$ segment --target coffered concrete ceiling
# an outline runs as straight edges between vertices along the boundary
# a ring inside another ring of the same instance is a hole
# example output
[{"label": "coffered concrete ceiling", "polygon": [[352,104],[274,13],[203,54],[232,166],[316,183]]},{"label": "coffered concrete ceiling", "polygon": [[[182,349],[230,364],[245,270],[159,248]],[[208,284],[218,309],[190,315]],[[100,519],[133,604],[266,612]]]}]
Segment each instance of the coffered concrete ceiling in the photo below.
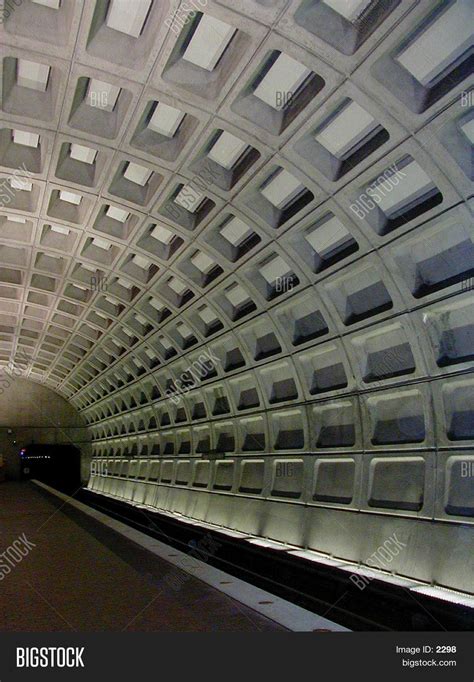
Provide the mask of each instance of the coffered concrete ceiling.
[{"label": "coffered concrete ceiling", "polygon": [[[111,437],[168,426],[200,421],[208,447],[233,432],[237,449],[316,448],[338,427],[338,447],[362,447],[389,432],[394,413],[407,422],[406,441],[430,445],[462,439],[466,401],[473,400],[472,363],[473,293],[468,283],[474,272],[472,178],[472,1],[261,0],[196,1],[194,17],[177,4],[144,0],[25,0],[4,7],[0,29],[1,75],[0,120],[0,364],[16,363],[31,380],[47,384],[79,406],[92,426],[99,454],[109,451]],[[199,387],[172,403],[165,392],[203,351],[218,359]],[[325,426],[324,438],[312,430],[316,419]]]}]

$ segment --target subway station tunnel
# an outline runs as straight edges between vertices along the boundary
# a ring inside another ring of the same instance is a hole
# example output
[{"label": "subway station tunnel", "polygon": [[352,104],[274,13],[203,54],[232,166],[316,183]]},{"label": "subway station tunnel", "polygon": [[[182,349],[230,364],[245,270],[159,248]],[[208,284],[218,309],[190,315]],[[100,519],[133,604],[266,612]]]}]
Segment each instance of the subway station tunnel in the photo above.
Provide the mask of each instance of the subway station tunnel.
[{"label": "subway station tunnel", "polygon": [[[474,384],[473,109],[473,0],[198,0],[184,3],[149,0],[22,0],[1,9],[0,176],[0,478],[0,540],[4,549],[22,531],[36,538],[36,550],[0,584],[0,603],[27,581],[34,607],[0,615],[0,629],[90,628],[113,629],[130,621],[143,629],[470,629],[474,604]],[[81,453],[74,489],[29,463],[54,448],[60,473]],[[175,569],[183,587],[166,583],[171,558],[192,552],[197,567],[191,577],[182,562]],[[84,581],[83,600],[53,617],[44,597],[60,612],[70,582]],[[160,620],[152,605],[138,625],[133,616],[152,599],[159,584],[169,617]],[[102,612],[88,610],[96,592],[96,570],[108,577]],[[288,621],[276,614],[276,601],[296,608]],[[245,584],[268,595],[245,602]],[[214,582],[203,573],[216,570],[232,577]],[[57,495],[71,494],[76,507]],[[240,584],[230,595],[225,585]]]}]

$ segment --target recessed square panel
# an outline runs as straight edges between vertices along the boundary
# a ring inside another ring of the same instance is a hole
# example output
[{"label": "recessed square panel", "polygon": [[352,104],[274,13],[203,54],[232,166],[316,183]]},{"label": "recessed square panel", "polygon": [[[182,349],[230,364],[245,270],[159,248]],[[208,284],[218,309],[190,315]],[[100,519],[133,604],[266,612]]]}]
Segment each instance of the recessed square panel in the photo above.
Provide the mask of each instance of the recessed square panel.
[{"label": "recessed square panel", "polygon": [[129,162],[126,169],[125,168],[124,177],[131,182],[138,184],[141,186],[145,186],[151,176],[152,172],[149,168],[142,166],[133,162]]},{"label": "recessed square panel", "polygon": [[174,136],[178,128],[185,116],[185,112],[161,102],[159,101],[147,126],[152,131],[170,138]]},{"label": "recessed square panel", "polygon": [[121,89],[117,86],[111,84],[97,79],[90,79],[88,87],[86,101],[89,106],[109,112],[113,111],[120,93]]},{"label": "recessed square panel", "polygon": [[208,71],[212,71],[215,67],[236,31],[235,28],[220,20],[204,13],[183,55],[183,59],[192,63]]},{"label": "recessed square panel", "polygon": [[106,213],[107,216],[113,219],[123,223],[127,220],[129,216],[129,212],[114,206],[108,206]]},{"label": "recessed square panel", "polygon": [[305,81],[311,75],[312,71],[288,55],[281,53],[261,81],[253,93],[258,98],[273,108],[279,111],[286,106],[289,92],[293,97]]},{"label": "recessed square panel", "polygon": [[46,92],[50,70],[50,66],[24,59],[17,59],[17,83],[19,86],[35,90],[42,92]]},{"label": "recessed square panel", "polygon": [[73,143],[70,147],[70,158],[89,164],[93,164],[97,155],[97,150],[81,145]]},{"label": "recessed square panel", "polygon": [[152,0],[112,0],[109,6],[106,22],[108,27],[115,30],[129,35],[135,38],[139,37],[141,33],[151,5]]},{"label": "recessed square panel", "polygon": [[369,476],[369,495],[368,504],[372,507],[377,506],[382,508],[418,511],[422,508],[424,501],[425,478],[427,465],[425,460],[421,457],[416,456],[410,457],[395,457],[374,457],[370,463]]},{"label": "recessed square panel", "polygon": [[316,141],[324,147],[332,154],[338,158],[342,158],[350,152],[354,152],[356,148],[364,143],[370,135],[374,133],[379,126],[378,122],[364,109],[353,101],[334,116],[315,136]]},{"label": "recessed square panel", "polygon": [[298,195],[302,193],[305,189],[301,182],[288,171],[284,169],[280,169],[260,191],[265,198],[278,209],[282,209],[290,204]]},{"label": "recessed square panel", "polygon": [[452,67],[472,45],[473,6],[471,0],[459,0],[448,5],[445,11],[440,13],[436,20],[428,25],[396,58],[399,64],[403,67],[422,85],[427,86],[443,75],[448,67]]},{"label": "recessed square panel", "polygon": [[13,143],[34,148],[37,148],[39,143],[39,135],[37,134],[19,130],[14,129],[13,132]]},{"label": "recessed square panel", "polygon": [[412,161],[399,170],[401,177],[399,183],[395,184],[388,181],[384,181],[373,186],[380,199],[379,204],[379,208],[387,215],[392,215],[397,212],[400,208],[422,197],[434,186],[432,180],[416,161]]},{"label": "recessed square panel", "polygon": [[208,157],[213,161],[228,170],[232,169],[248,148],[249,145],[233,135],[227,132],[223,131],[208,153]]}]

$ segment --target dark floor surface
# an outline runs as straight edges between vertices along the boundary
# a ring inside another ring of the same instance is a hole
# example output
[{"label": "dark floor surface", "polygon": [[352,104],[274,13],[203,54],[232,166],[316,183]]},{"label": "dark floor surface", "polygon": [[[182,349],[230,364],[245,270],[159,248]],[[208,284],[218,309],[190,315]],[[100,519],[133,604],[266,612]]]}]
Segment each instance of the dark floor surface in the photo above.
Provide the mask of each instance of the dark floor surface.
[{"label": "dark floor surface", "polygon": [[[278,625],[150,553],[57,499],[45,495],[29,483],[0,483],[0,631],[159,631],[163,632],[194,631],[240,631],[244,632],[285,630]],[[36,546],[6,575],[1,556],[20,535]]]}]

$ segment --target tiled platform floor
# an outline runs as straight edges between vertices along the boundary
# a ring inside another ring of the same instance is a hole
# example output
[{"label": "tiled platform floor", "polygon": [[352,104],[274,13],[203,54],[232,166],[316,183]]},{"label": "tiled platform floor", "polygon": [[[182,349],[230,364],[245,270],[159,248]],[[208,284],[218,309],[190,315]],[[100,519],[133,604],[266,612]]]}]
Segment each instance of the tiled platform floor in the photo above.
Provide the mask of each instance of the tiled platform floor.
[{"label": "tiled platform floor", "polygon": [[187,574],[181,586],[170,586],[163,578],[171,573],[175,576],[181,571],[78,512],[62,506],[62,502],[46,496],[27,483],[2,483],[0,487],[0,556],[21,534],[36,545],[25,558],[0,581],[0,631],[224,631],[272,631],[284,628]]}]

